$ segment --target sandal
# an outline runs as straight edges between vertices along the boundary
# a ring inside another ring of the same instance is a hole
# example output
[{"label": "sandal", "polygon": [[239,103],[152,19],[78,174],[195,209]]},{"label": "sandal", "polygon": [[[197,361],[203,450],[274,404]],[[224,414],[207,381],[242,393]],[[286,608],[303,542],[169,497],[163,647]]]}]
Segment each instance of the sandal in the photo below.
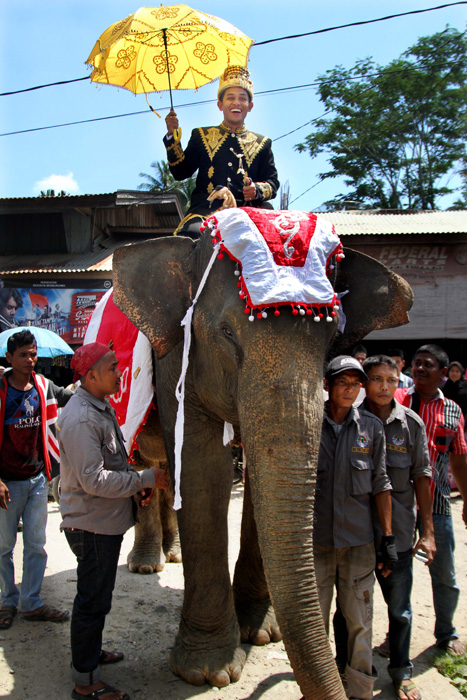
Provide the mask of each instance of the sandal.
[{"label": "sandal", "polygon": [[5,605],[0,608],[0,629],[9,629],[13,622],[13,620],[17,613],[17,608],[14,606]]},{"label": "sandal", "polygon": [[[420,691],[417,687],[415,683],[410,679],[404,679],[400,681],[394,680],[393,681],[394,688],[397,700],[408,700],[408,696],[407,693],[417,690],[418,695],[412,700],[421,700],[422,696]],[[408,683],[404,685],[404,681],[409,681]],[[401,693],[403,693],[405,697],[401,697]]]},{"label": "sandal", "polygon": [[28,621],[32,621],[39,622],[37,621],[58,623],[63,622],[69,619],[70,615],[68,611],[62,611],[47,605],[43,605],[42,607],[31,613],[23,613],[23,618]]},{"label": "sandal", "polygon": [[[103,687],[88,694],[79,693],[74,688],[70,696],[76,700],[82,700],[83,698],[87,698],[93,700],[97,700],[103,695],[111,693],[117,693],[122,692],[102,681]],[[129,695],[125,692],[121,699],[122,700],[131,700]]]},{"label": "sandal", "polygon": [[124,659],[124,654],[121,652],[115,652],[109,651],[102,649],[99,657],[98,662],[101,665],[105,665],[117,663]]},{"label": "sandal", "polygon": [[454,656],[461,656],[465,654],[466,650],[464,646],[461,641],[457,638],[452,638],[440,643],[436,646],[444,651]]}]

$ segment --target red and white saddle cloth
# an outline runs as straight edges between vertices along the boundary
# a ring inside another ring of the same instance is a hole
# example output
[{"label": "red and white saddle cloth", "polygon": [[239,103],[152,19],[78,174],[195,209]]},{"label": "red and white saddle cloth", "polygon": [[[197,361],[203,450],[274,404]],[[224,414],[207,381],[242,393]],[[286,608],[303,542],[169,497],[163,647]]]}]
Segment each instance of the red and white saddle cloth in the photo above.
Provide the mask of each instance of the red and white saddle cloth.
[{"label": "red and white saddle cloth", "polygon": [[253,208],[225,209],[208,218],[201,228],[210,228],[214,244],[220,244],[220,250],[226,253],[239,264],[240,268],[236,273],[239,277],[240,297],[246,301],[245,313],[249,313],[252,321],[254,311],[258,318],[267,316],[267,309],[273,310],[275,315],[280,315],[279,306],[291,305],[293,314],[312,315],[318,322],[324,315],[329,322],[336,314],[339,303],[329,278],[334,266],[343,256],[342,246],[331,223],[314,214],[298,211],[278,211]]},{"label": "red and white saddle cloth", "polygon": [[112,341],[112,348],[117,356],[122,374],[119,392],[109,397],[109,401],[116,411],[116,416],[126,443],[127,451],[131,457],[134,449],[137,448],[137,436],[143,428],[153,401],[154,390],[153,383],[153,371],[151,347],[148,340],[129,320],[121,310],[116,307],[113,301],[112,289],[110,289],[97,304],[89,322],[84,339],[84,344],[97,341],[107,345]]}]

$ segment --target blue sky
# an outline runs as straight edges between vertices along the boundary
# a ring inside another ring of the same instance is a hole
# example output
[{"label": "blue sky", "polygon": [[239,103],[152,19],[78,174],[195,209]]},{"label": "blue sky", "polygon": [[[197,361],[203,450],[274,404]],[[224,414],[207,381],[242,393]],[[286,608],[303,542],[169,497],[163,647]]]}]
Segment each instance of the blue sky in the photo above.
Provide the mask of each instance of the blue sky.
[{"label": "blue sky", "polygon": [[[165,123],[148,110],[141,115],[0,137],[0,197],[26,197],[38,195],[41,189],[64,189],[71,194],[109,193],[120,189],[136,189],[141,180],[139,172],[151,172],[151,162],[166,158],[162,140]],[[0,0],[2,21],[0,28],[0,93],[87,76],[88,70],[84,63],[99,35],[111,24],[136,11],[140,5],[125,0]],[[256,92],[307,84],[338,63],[349,68],[359,59],[369,56],[382,65],[397,57],[420,37],[443,30],[447,24],[463,31],[467,22],[467,4],[429,12],[251,48],[249,67]],[[389,3],[364,0],[253,0],[221,3],[210,0],[195,0],[195,8],[227,19],[257,42],[269,39],[412,10],[437,7],[442,0],[393,0]],[[273,148],[281,182],[289,181],[292,207],[310,212],[345,189],[339,180],[319,183],[318,174],[327,168],[324,156],[313,160],[306,154],[298,154],[293,147],[311,131],[309,125],[284,138],[277,139],[324,112],[313,88],[256,97],[247,121],[248,128],[274,138]],[[146,110],[145,96],[107,86],[97,87],[88,80],[0,98],[0,133],[9,132]],[[216,100],[216,82],[195,91],[174,92],[174,102],[183,131],[182,144],[186,145],[192,128],[221,122],[216,104],[194,105],[197,101]],[[150,104],[164,117],[170,104],[167,92],[149,95]],[[449,206],[449,197],[441,205]]]}]

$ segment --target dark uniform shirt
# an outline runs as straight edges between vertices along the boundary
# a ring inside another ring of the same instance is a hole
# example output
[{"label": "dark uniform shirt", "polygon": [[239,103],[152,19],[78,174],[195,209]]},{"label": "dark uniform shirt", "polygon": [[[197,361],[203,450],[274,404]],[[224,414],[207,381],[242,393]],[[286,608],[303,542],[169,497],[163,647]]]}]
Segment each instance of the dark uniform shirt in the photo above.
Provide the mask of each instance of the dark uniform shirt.
[{"label": "dark uniform shirt", "polygon": [[[414,481],[421,476],[431,477],[431,467],[424,424],[420,417],[412,410],[394,401],[390,416],[384,423],[384,427],[386,439],[386,461],[388,474],[392,484],[392,533],[395,537],[397,551],[405,552],[412,548],[414,538],[416,518],[416,511]],[[382,533],[380,521],[375,511],[373,520],[377,546],[380,541]]]},{"label": "dark uniform shirt", "polygon": [[371,496],[391,489],[385,461],[385,440],[383,424],[377,417],[361,408],[352,407],[337,436],[332,422],[327,413],[328,402],[326,402],[319,453],[315,506],[314,544],[338,548],[360,546],[373,541],[373,534],[371,504]]},{"label": "dark uniform shirt", "polygon": [[195,188],[192,194],[189,212],[205,215],[210,215],[223,203],[219,200],[214,201],[211,208],[207,198],[217,186],[228,186],[235,197],[238,206],[245,206],[243,197],[244,177],[240,167],[240,154],[242,168],[257,187],[257,197],[251,204],[256,206],[275,197],[279,186],[270,139],[264,136],[248,131],[244,125],[233,133],[223,122],[220,126],[202,127],[193,130],[188,144],[185,150],[172,138],[165,136],[164,141],[171,173],[176,180],[184,180],[198,171]]}]

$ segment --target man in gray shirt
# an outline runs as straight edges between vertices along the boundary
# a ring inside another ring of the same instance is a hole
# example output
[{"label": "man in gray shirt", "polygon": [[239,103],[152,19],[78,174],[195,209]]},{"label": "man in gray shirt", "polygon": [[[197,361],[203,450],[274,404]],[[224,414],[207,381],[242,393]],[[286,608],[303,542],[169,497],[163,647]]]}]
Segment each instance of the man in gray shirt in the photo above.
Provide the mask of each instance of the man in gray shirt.
[{"label": "man in gray shirt", "polygon": [[370,700],[373,696],[374,677],[372,667],[372,621],[375,555],[370,499],[374,498],[380,519],[383,533],[378,565],[387,576],[397,560],[391,528],[391,487],[385,464],[385,440],[383,426],[380,420],[363,409],[352,406],[361,388],[361,382],[367,378],[358,360],[349,356],[339,356],[330,362],[325,375],[325,388],[329,393],[329,399],[326,403],[319,454],[315,507],[314,542],[315,569],[321,608],[326,629],[329,633],[329,617],[334,587],[336,584],[340,607],[346,621],[348,636],[348,660],[345,671],[349,697],[355,700]]},{"label": "man in gray shirt", "polygon": [[[366,397],[363,407],[383,420],[386,439],[386,461],[388,474],[392,485],[392,526],[397,550],[398,560],[391,575],[386,579],[378,570],[376,574],[388,607],[389,633],[387,640],[379,649],[382,656],[388,646],[389,665],[388,670],[393,681],[398,700],[418,700],[421,696],[417,687],[411,680],[413,666],[410,660],[410,643],[412,620],[411,595],[413,574],[412,569],[412,556],[419,550],[424,551],[427,565],[432,563],[436,550],[432,516],[431,469],[424,423],[415,412],[393,400],[398,384],[398,366],[390,356],[377,355],[366,359],[362,366],[368,378],[364,383]],[[424,533],[414,546],[416,515],[416,498]],[[374,518],[375,539],[377,548],[381,539],[381,529],[378,519]]]},{"label": "man in gray shirt", "polygon": [[128,695],[100,681],[99,664],[120,661],[124,654],[102,651],[102,634],[106,616],[110,610],[123,534],[135,523],[133,495],[140,492],[143,506],[149,504],[155,487],[165,489],[168,484],[167,472],[154,467],[138,473],[130,467],[122,436],[115,414],[106,397],[119,391],[121,373],[115,353],[102,343],[91,343],[76,350],[71,365],[75,370],[75,380],[81,379],[81,385],[66,406],[58,420],[61,461],[61,495],[60,506],[63,520],[61,527],[78,562],[77,575],[77,593],[73,606],[71,627],[72,675],[75,686],[71,696],[75,699],[98,696],[103,700],[130,700]]}]

